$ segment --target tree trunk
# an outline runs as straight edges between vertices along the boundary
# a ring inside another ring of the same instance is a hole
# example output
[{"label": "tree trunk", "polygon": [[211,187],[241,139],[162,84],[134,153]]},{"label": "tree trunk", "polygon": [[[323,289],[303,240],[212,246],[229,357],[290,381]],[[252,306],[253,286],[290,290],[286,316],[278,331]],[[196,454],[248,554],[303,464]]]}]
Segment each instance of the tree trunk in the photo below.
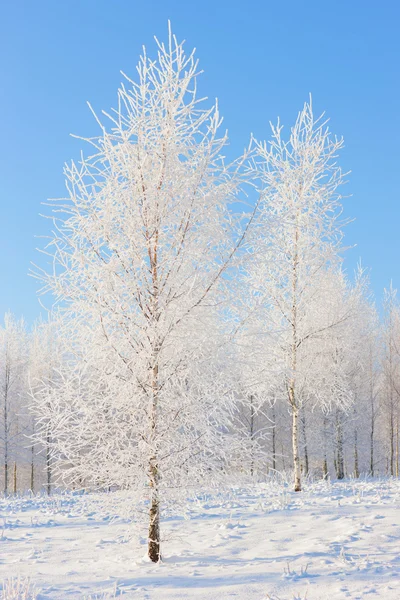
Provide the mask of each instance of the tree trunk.
[{"label": "tree trunk", "polygon": [[358,479],[360,475],[359,470],[359,464],[358,443],[357,418],[357,413],[356,406],[355,404],[353,412],[355,425],[354,430],[354,455],[353,453],[354,459],[354,477]]},{"label": "tree trunk", "polygon": [[48,429],[46,437],[46,471],[47,483],[46,487],[47,493],[49,496],[51,493],[51,465],[50,444],[50,432]]},{"label": "tree trunk", "polygon": [[369,361],[370,379],[370,392],[371,414],[371,419],[370,442],[370,474],[373,478],[374,474],[374,441],[375,419],[375,410],[373,377],[374,375],[373,365],[372,350],[372,346],[370,346],[370,357]]},{"label": "tree trunk", "polygon": [[152,562],[159,562],[161,558],[160,549],[160,509],[158,483],[158,469],[154,458],[150,460],[151,488],[151,498],[149,516],[148,552],[148,556]]},{"label": "tree trunk", "polygon": [[343,440],[343,429],[341,417],[339,409],[336,413],[336,430],[337,452],[336,469],[337,479],[344,479],[344,463]]},{"label": "tree trunk", "polygon": [[251,454],[250,473],[253,478],[254,472],[254,448],[255,426],[255,416],[254,403],[254,399],[253,395],[250,395],[250,430],[251,450]]},{"label": "tree trunk", "polygon": [[305,471],[305,475],[308,476],[309,472],[309,464],[308,447],[307,443],[306,426],[306,419],[304,411],[304,409],[301,416],[302,432],[304,445],[304,449]]},{"label": "tree trunk", "polygon": [[4,493],[7,494],[8,490],[9,466],[9,425],[8,402],[9,382],[10,378],[9,367],[6,361],[5,372],[4,401],[4,409],[3,413],[4,419]]},{"label": "tree trunk", "polygon": [[375,423],[374,408],[374,404],[372,399],[372,407],[371,405],[372,411],[371,423],[370,438],[370,474],[373,478],[374,474],[374,433]]},{"label": "tree trunk", "polygon": [[159,308],[158,256],[158,241],[159,233],[157,227],[151,235],[146,230],[146,237],[148,241],[148,253],[150,262],[152,281],[152,290],[149,308],[154,330],[154,336],[152,350],[152,363],[150,367],[151,392],[150,423],[150,447],[152,447],[152,454],[149,461],[149,483],[151,492],[149,516],[148,555],[152,562],[159,562],[161,559],[160,544],[160,508],[159,485],[160,476],[157,452],[157,442],[156,438],[157,434],[158,416],[159,392],[159,362],[160,344],[157,330],[157,326],[160,315]]},{"label": "tree trunk", "polygon": [[286,468],[285,459],[285,449],[283,443],[281,444],[281,448],[282,464],[283,470],[285,473]]},{"label": "tree trunk", "polygon": [[358,446],[358,440],[357,429],[355,429],[354,434],[354,474],[355,478],[359,478],[360,475],[359,470]]},{"label": "tree trunk", "polygon": [[294,491],[301,491],[301,482],[300,459],[299,453],[298,434],[298,409],[295,407],[293,407],[292,412],[292,449],[293,453],[294,475]]},{"label": "tree trunk", "polygon": [[30,489],[33,494],[34,490],[34,447],[32,444],[31,449],[31,461],[30,480]]},{"label": "tree trunk", "polygon": [[392,346],[393,342],[392,315],[393,306],[391,304],[390,308],[389,321],[389,403],[390,409],[389,422],[390,444],[390,472],[391,476],[394,476],[394,413],[393,384],[393,350]]},{"label": "tree trunk", "polygon": [[272,416],[273,420],[272,439],[272,467],[273,471],[276,471],[276,420],[275,405],[273,405],[273,409]]},{"label": "tree trunk", "polygon": [[289,385],[289,401],[292,412],[292,445],[294,473],[294,491],[301,491],[301,477],[298,432],[298,424],[299,408],[297,403],[296,390],[297,357],[298,343],[297,335],[298,335],[297,327],[298,291],[298,266],[299,256],[298,252],[299,236],[299,211],[296,212],[296,224],[294,238],[294,248],[292,278],[292,292],[291,325],[292,329],[291,352],[291,379]]},{"label": "tree trunk", "polygon": [[15,461],[14,460],[13,478],[13,493],[16,494],[17,492],[17,462]]},{"label": "tree trunk", "polygon": [[371,428],[370,443],[370,474],[373,478],[374,474],[374,428],[373,423]]},{"label": "tree trunk", "polygon": [[326,417],[324,417],[323,422],[323,449],[324,453],[323,464],[323,479],[327,479],[329,475],[328,469],[327,456],[327,446],[326,442],[327,438],[327,421]]},{"label": "tree trunk", "polygon": [[160,509],[159,486],[159,468],[156,447],[157,416],[159,396],[158,369],[158,345],[156,344],[153,354],[152,379],[152,402],[150,414],[150,442],[153,447],[153,453],[149,461],[149,483],[151,494],[150,500],[149,521],[148,546],[148,556],[152,562],[158,562],[161,560],[160,545]]},{"label": "tree trunk", "polygon": [[390,413],[390,423],[389,427],[390,431],[390,472],[391,476],[394,476],[394,423],[393,406],[391,406]]},{"label": "tree trunk", "polygon": [[[35,446],[33,442],[31,445],[31,454],[30,475],[30,489],[33,494],[34,491],[34,458]],[[32,419],[32,435],[36,434],[35,433],[35,421],[33,417]]]},{"label": "tree trunk", "polygon": [[[6,436],[4,444],[4,493],[7,494],[8,490],[8,466],[9,468],[8,461],[8,439]],[[6,416],[6,410],[5,412],[4,410],[5,414]]]}]

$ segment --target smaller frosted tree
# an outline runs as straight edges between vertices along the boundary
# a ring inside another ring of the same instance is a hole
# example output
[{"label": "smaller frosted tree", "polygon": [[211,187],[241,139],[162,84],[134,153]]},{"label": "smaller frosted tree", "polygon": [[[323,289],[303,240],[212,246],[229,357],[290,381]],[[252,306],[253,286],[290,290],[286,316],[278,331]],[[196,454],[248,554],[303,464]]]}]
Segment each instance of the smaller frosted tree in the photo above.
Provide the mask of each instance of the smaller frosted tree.
[{"label": "smaller frosted tree", "polygon": [[[302,381],[304,377],[300,370],[300,355],[306,355],[306,347],[320,332],[319,326],[313,324],[309,308],[310,299],[318,290],[322,271],[332,267],[338,262],[338,253],[342,236],[341,208],[338,190],[343,180],[342,173],[336,162],[336,157],[343,144],[341,140],[332,137],[326,124],[320,119],[315,119],[310,101],[300,112],[287,141],[283,137],[281,124],[272,128],[272,140],[268,143],[256,143],[253,176],[257,180],[261,196],[260,208],[253,232],[252,244],[254,260],[249,263],[246,276],[253,304],[250,311],[259,313],[264,323],[259,335],[274,335],[276,340],[276,358],[271,358],[270,365],[275,359],[281,366],[281,377],[292,418],[292,443],[294,474],[294,490],[301,491],[301,484],[299,444],[299,415],[302,403],[301,396]],[[258,370],[265,369],[264,363],[259,362]],[[334,327],[334,321],[324,326]]]}]

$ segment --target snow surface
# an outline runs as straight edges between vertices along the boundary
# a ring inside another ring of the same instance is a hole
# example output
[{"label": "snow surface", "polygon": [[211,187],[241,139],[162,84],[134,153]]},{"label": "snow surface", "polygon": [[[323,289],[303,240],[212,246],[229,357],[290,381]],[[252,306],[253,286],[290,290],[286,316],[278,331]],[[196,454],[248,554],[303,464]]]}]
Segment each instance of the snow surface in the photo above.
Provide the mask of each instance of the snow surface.
[{"label": "snow surface", "polygon": [[221,600],[303,599],[312,600],[369,599],[400,600],[400,482],[393,479],[309,483],[304,492],[295,494],[287,484],[267,483],[214,496],[202,496],[188,504],[188,519],[171,515],[164,520],[164,561],[156,566],[143,558],[146,549],[144,537],[138,542],[128,522],[120,518],[114,519],[100,514],[101,495],[57,495],[49,499],[42,496],[0,499],[0,525],[3,529],[0,541],[0,579],[18,576],[29,577],[39,590],[38,599],[65,600],[99,595],[114,590],[123,598],[158,600],[187,598]]}]

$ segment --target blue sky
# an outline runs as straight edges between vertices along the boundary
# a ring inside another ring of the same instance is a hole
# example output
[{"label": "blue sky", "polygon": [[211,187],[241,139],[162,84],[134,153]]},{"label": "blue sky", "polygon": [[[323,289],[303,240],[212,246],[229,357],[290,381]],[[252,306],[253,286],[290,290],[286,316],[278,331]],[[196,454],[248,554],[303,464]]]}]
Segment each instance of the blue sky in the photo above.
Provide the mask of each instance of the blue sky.
[{"label": "blue sky", "polygon": [[339,0],[330,3],[319,0],[237,2],[233,0],[170,1],[98,0],[10,0],[2,3],[0,18],[0,117],[1,121],[0,168],[1,233],[0,238],[0,314],[9,309],[31,322],[41,313],[36,293],[39,284],[27,276],[31,261],[38,260],[35,247],[44,243],[34,237],[47,234],[50,222],[38,215],[49,210],[40,205],[48,198],[64,196],[63,162],[78,156],[82,144],[68,135],[73,132],[88,137],[98,131],[85,102],[89,100],[97,111],[115,105],[116,91],[121,80],[120,69],[133,76],[143,43],[151,54],[154,49],[153,35],[165,40],[169,18],[179,39],[186,39],[188,50],[195,46],[204,72],[200,90],[211,98],[217,97],[230,135],[232,154],[239,153],[247,143],[251,131],[259,138],[269,137],[269,121],[279,117],[289,127],[311,91],[316,111],[327,111],[333,132],[346,138],[341,163],[346,170],[352,170],[345,193],[353,195],[345,201],[345,215],[356,219],[346,230],[346,245],[358,245],[347,252],[345,266],[352,271],[358,260],[371,269],[372,286],[378,299],[392,278],[395,287],[400,287],[400,204],[399,200],[400,128],[400,38],[399,33],[400,5],[397,1]]}]

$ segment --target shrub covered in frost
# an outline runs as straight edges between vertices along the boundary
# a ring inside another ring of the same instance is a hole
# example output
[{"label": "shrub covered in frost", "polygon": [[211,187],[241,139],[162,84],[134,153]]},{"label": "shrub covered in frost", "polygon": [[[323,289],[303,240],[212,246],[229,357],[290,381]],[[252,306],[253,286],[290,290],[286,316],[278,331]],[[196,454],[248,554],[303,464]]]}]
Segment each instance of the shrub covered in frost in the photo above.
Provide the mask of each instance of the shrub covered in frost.
[{"label": "shrub covered in frost", "polygon": [[17,577],[19,578],[11,578],[3,581],[1,595],[1,600],[36,600],[37,596],[37,592],[31,583],[29,578]]}]

